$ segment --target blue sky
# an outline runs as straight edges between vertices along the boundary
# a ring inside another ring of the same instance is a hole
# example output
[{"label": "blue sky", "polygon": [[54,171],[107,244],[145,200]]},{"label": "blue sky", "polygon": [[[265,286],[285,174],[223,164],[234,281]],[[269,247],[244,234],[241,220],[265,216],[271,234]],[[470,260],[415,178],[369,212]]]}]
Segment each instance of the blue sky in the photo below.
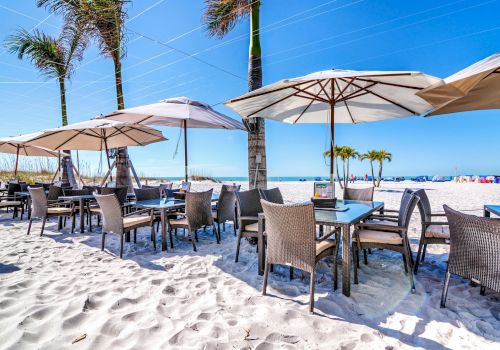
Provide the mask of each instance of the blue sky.
[{"label": "blue sky", "polygon": [[[332,68],[363,70],[418,70],[440,77],[445,77],[499,50],[500,36],[500,0],[479,1],[451,0],[442,1],[336,0],[262,0],[261,17],[264,83]],[[204,4],[203,0],[135,0],[128,7],[127,55],[123,62],[125,105],[130,107],[174,96],[185,96],[204,101],[234,118],[239,117],[220,103],[247,90],[248,20],[242,20],[227,37],[222,40],[208,37],[201,23]],[[494,155],[500,146],[497,111],[479,111],[429,118],[410,118],[359,125],[337,125],[335,143],[349,145],[361,151],[384,148],[393,153],[393,162],[385,166],[385,174],[400,175],[478,173],[500,174],[500,159]],[[45,79],[26,61],[20,61],[0,47],[0,105],[1,135],[17,135],[60,125],[58,86],[55,81]],[[326,176],[329,172],[321,153],[328,147],[328,129],[326,125],[289,125],[267,121],[268,176]],[[69,122],[81,121],[116,109],[112,61],[100,56],[96,45],[89,48],[68,86]],[[189,130],[189,155],[191,168],[215,176],[245,176],[247,172],[247,146],[245,133],[214,130]],[[177,128],[161,128],[170,141],[129,150],[138,173],[153,176],[181,176],[183,172],[182,142],[178,154],[174,156],[180,134]],[[0,32],[4,37],[19,27],[30,29],[35,27],[54,35],[58,34],[61,20],[36,7],[32,0],[0,0]],[[80,160],[97,168],[99,152],[80,152]],[[159,40],[221,68],[217,69],[162,45]],[[360,175],[368,171],[368,164],[355,161],[352,165],[353,172]]]}]

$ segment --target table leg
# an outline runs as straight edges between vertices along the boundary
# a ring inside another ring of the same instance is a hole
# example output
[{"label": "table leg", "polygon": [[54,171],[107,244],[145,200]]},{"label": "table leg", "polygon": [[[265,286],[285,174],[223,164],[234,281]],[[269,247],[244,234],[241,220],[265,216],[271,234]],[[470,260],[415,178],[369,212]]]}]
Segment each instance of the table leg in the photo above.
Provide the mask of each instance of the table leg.
[{"label": "table leg", "polygon": [[342,243],[342,250],[343,270],[343,274],[342,291],[345,296],[350,297],[350,277],[351,255],[351,247],[350,226],[348,225],[341,225]]},{"label": "table leg", "polygon": [[84,206],[84,199],[82,198],[79,199],[80,213],[80,233],[84,233],[84,215],[85,211]]},{"label": "table leg", "polygon": [[166,211],[167,210],[163,209],[161,211],[161,217],[162,235],[162,251],[166,251],[167,249],[167,238],[166,215]]},{"label": "table leg", "polygon": [[27,199],[28,213],[28,219],[31,219],[31,198],[29,195]]}]

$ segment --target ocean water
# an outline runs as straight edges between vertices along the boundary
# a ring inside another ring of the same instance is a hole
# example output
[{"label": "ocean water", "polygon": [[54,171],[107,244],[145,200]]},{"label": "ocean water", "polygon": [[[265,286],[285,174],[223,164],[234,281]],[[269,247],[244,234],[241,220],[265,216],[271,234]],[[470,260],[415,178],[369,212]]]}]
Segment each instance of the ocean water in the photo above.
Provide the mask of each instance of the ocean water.
[{"label": "ocean water", "polygon": [[[329,176],[270,176],[267,181],[274,182],[278,182],[301,181],[329,181]],[[234,176],[236,177],[227,176],[217,177],[215,176],[213,177],[223,182],[244,182],[248,181],[248,177],[242,177]],[[424,175],[412,176],[392,176],[388,175],[382,177],[385,179],[398,177],[399,178],[403,178],[406,180],[410,180],[417,177],[421,177],[425,176],[428,181],[432,180],[433,176]],[[161,177],[158,179],[177,181],[183,180],[185,177]],[[444,179],[450,181],[453,177],[451,176],[443,176]],[[372,177],[369,177],[370,182]]]}]

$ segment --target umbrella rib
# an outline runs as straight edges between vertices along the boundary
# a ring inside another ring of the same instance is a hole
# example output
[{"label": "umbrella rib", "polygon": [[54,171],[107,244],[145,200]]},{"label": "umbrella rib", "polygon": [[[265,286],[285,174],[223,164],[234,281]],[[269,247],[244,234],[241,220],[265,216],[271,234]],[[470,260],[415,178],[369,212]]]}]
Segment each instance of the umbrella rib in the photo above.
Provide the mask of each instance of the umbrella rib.
[{"label": "umbrella rib", "polygon": [[[314,103],[315,99],[311,99],[311,100],[304,110],[301,113],[298,117],[293,123],[294,124],[296,124],[301,118],[313,103]],[[318,82],[319,86],[320,84],[321,90],[318,92],[317,97],[323,90],[324,92],[324,89],[321,83],[322,82]]]},{"label": "umbrella rib", "polygon": [[[376,82],[373,83],[363,88],[358,87],[360,86],[355,86],[360,90],[357,90],[343,97],[340,101],[343,100],[354,98],[370,93],[369,89],[368,91],[367,89],[377,84]],[[358,95],[355,94],[357,94],[361,92],[361,91],[365,91],[365,92]],[[351,83],[351,85],[354,85],[352,82]]]},{"label": "umbrella rib", "polygon": [[[356,123],[353,117],[345,99],[341,101],[344,103],[344,104],[347,110],[353,124],[357,124]],[[340,91],[340,87],[336,79],[335,81],[334,79],[335,83],[335,84]],[[338,93],[342,95],[340,96],[343,96],[342,93],[343,90]],[[353,79],[352,79],[350,83],[354,82],[353,81]],[[339,96],[338,94],[337,97]]]},{"label": "umbrella rib", "polygon": [[[319,98],[319,94],[315,95],[314,94],[302,89],[298,89],[297,87],[293,87],[293,89],[294,89],[305,94],[310,96],[315,100],[327,103],[329,103],[329,101],[320,97]],[[309,86],[306,88],[310,88],[318,84],[320,84],[319,80],[318,82],[312,85],[313,86]],[[299,97],[305,98],[309,98],[311,97],[296,95]]]},{"label": "umbrella rib", "polygon": [[258,93],[253,94],[250,96],[245,96],[233,99],[228,102],[231,103],[238,102],[240,101],[268,94],[280,91],[298,86],[304,84],[308,83],[310,81],[305,81],[291,85],[278,88],[273,90],[265,91]]},{"label": "umbrella rib", "polygon": [[[253,112],[246,116],[247,118],[264,110],[287,99],[291,97],[296,96],[300,93],[300,91],[296,91],[295,93],[288,95],[276,101],[272,102],[272,103]],[[311,84],[307,87],[305,88],[309,88],[319,83],[317,82],[313,82],[315,83]]]},{"label": "umbrella rib", "polygon": [[366,91],[375,96],[388,102],[405,110],[415,115],[419,115],[419,113],[417,113],[414,111],[402,105],[376,93],[370,90],[367,90],[367,88],[364,88],[354,83],[351,85],[353,85],[361,89]]},{"label": "umbrella rib", "polygon": [[342,90],[341,90],[339,85],[337,84],[338,89],[339,87],[339,92],[337,96],[337,100],[339,96],[343,96],[343,94],[347,89],[354,81],[356,78],[357,77],[352,77],[351,79]]},{"label": "umbrella rib", "polygon": [[[328,99],[328,103],[330,102],[331,98],[325,88],[321,83],[321,80],[319,84],[319,85],[324,93],[327,99]],[[328,80],[326,80],[326,85],[328,82]],[[322,81],[324,81],[323,79]]]},{"label": "umbrella rib", "polygon": [[[137,144],[141,146],[145,146],[144,145],[136,140],[126,133],[124,132],[120,129],[116,128],[116,132],[117,131],[123,135],[127,137],[131,140]],[[132,129],[136,130],[137,129],[131,128]],[[112,137],[112,135],[109,136]]]},{"label": "umbrella rib", "polygon": [[376,83],[384,85],[393,86],[403,88],[405,88],[419,90],[425,89],[422,87],[418,87],[400,84],[386,82],[370,80],[371,79],[357,78],[357,80],[367,82]]}]

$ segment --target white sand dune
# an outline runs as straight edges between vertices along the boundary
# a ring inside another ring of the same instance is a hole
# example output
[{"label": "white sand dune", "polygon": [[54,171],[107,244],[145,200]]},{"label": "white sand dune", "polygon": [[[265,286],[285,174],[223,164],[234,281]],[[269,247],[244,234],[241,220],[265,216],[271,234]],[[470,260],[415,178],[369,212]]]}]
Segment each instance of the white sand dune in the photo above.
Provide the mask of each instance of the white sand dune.
[{"label": "white sand dune", "polygon": [[[385,251],[375,251],[369,258],[369,264],[360,266],[360,285],[353,285],[350,298],[343,297],[341,290],[332,291],[330,260],[319,263],[316,284],[316,315],[308,313],[308,275],[297,271],[294,280],[288,281],[288,268],[278,268],[270,276],[269,296],[261,296],[262,279],[257,273],[255,248],[244,241],[239,263],[234,263],[235,243],[232,226],[227,224],[221,245],[217,245],[210,229],[201,234],[198,253],[193,252],[190,242],[182,237],[174,239],[175,249],[166,252],[154,251],[146,229],[139,231],[137,244],[126,243],[123,261],[118,258],[119,245],[118,236],[108,235],[105,252],[100,251],[100,233],[71,234],[68,229],[57,233],[55,221],[50,222],[43,237],[39,236],[40,223],[35,224],[31,235],[26,237],[27,221],[11,220],[10,214],[1,213],[0,218],[0,349],[136,349],[140,348],[187,349],[281,348],[290,349],[393,349],[406,348],[445,349],[500,349],[500,294],[487,290],[486,296],[480,296],[479,288],[460,278],[452,278],[446,310],[439,307],[447,251],[446,247],[430,247],[417,276],[417,293],[411,295],[408,277],[404,273],[401,256]],[[484,203],[500,203],[500,185],[440,183],[417,185],[426,188],[434,209],[440,211],[443,204],[481,214]],[[303,201],[310,197],[313,185],[309,183],[273,183],[281,188],[287,201]],[[386,202],[386,207],[396,207],[405,185],[416,187],[416,184],[386,184],[376,192],[375,198]],[[413,216],[410,233],[413,251],[417,250],[419,217]],[[220,186],[207,183],[195,183],[194,190]]]}]

